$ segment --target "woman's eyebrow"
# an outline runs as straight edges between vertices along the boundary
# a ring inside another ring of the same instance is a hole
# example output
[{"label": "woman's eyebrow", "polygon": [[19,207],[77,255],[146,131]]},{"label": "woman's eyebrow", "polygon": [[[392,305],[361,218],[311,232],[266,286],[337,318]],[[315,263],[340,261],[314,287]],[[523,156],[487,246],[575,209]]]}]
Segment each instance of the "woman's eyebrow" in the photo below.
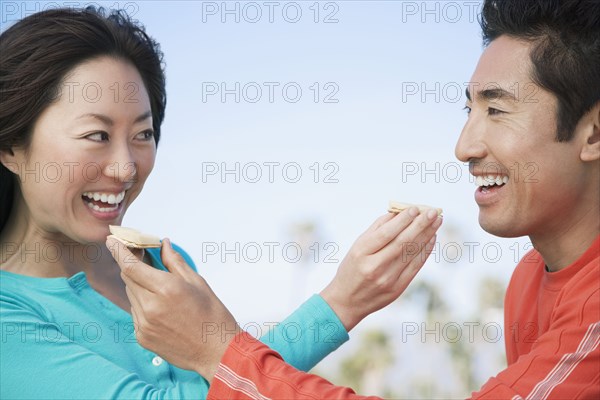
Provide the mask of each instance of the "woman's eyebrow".
[{"label": "woman's eyebrow", "polygon": [[[103,114],[93,113],[87,113],[75,118],[78,119],[89,118],[89,117],[98,119],[107,125],[112,126],[114,125],[114,121],[109,117]],[[134,122],[137,123],[152,117],[152,112],[149,110],[142,114],[137,117]]]}]

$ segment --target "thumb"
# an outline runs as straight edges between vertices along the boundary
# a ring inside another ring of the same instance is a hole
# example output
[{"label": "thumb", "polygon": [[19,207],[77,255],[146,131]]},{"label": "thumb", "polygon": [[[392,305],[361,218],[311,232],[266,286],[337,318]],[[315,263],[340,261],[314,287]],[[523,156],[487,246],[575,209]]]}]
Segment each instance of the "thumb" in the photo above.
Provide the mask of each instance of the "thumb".
[{"label": "thumb", "polygon": [[191,269],[187,264],[181,255],[173,249],[170,239],[166,238],[162,241],[161,250],[161,259],[164,266],[172,273],[180,275],[186,275],[186,269]]}]

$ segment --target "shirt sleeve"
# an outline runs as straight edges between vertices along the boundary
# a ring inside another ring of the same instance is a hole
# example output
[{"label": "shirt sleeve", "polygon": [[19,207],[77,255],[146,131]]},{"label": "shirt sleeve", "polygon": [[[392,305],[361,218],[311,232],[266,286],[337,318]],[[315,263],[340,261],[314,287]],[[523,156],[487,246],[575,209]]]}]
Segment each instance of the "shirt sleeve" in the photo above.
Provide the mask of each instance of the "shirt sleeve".
[{"label": "shirt sleeve", "polygon": [[[479,391],[472,394],[472,399],[588,399],[600,397],[599,373],[600,357],[600,294],[596,290],[581,304],[563,303],[557,311],[558,317],[547,332],[539,337],[529,353],[524,355],[497,376],[489,380]],[[208,394],[208,399],[264,399],[268,398],[311,399],[366,399],[357,395],[349,388],[337,387],[317,376],[301,372],[286,364],[278,354],[243,332],[232,340],[222,359]]]},{"label": "shirt sleeve", "polygon": [[349,388],[335,386],[328,381],[318,376],[302,372],[285,363],[277,353],[246,333],[241,333],[232,340],[222,359],[211,385],[207,399],[211,400],[226,399],[269,399],[337,399],[341,400],[352,399],[378,399],[380,398],[360,396]]},{"label": "shirt sleeve", "polygon": [[522,355],[514,363],[487,382],[479,391],[472,394],[472,399],[577,399],[600,398],[600,293],[595,291],[582,301],[566,301],[560,304],[555,311],[556,318],[551,324],[549,329],[537,338],[529,353]]},{"label": "shirt sleeve", "polygon": [[260,340],[282,356],[285,361],[301,371],[308,371],[329,354],[334,351],[342,344],[348,340],[348,333],[335,313],[320,295],[314,295],[302,305],[302,306],[282,322],[277,324],[266,334]]},{"label": "shirt sleeve", "polygon": [[73,341],[59,329],[57,325],[47,321],[35,312],[6,298],[0,301],[0,321],[2,336],[0,359],[0,398],[5,399],[145,399],[205,399],[208,389],[208,383],[200,376],[198,380],[183,382],[174,382],[173,386],[166,388],[160,388],[142,380],[138,375],[127,370]]},{"label": "shirt sleeve", "polygon": [[[160,252],[161,248],[150,248],[146,249],[152,260],[152,265],[156,268],[166,271],[168,271],[166,267],[162,263]],[[196,272],[198,272],[197,268],[193,260],[187,252],[175,243],[172,243],[173,249],[181,255],[190,268]]]},{"label": "shirt sleeve", "polygon": [[[349,338],[346,330],[336,314],[322,297],[315,294],[304,303],[293,313],[281,323],[274,323],[269,331],[260,340],[282,355],[286,362],[303,371],[308,371],[329,354],[334,351]],[[194,271],[198,271],[190,256],[179,246],[173,245],[174,249],[179,252]],[[160,257],[160,249],[149,249],[156,267],[166,269],[162,264]]]}]

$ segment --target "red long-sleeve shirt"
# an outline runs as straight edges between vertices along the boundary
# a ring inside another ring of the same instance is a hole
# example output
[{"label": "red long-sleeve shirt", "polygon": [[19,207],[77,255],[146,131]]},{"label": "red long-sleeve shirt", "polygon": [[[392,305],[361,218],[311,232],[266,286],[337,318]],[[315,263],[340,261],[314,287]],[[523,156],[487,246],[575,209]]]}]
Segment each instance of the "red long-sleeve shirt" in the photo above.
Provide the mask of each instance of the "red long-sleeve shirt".
[{"label": "red long-sleeve shirt", "polygon": [[[505,336],[508,367],[490,380],[477,392],[472,393],[472,399],[600,399],[600,234],[589,249],[573,264],[557,272],[547,272],[541,255],[535,250],[527,254],[518,265],[511,279],[505,302]],[[284,363],[279,355],[243,332],[232,341],[223,358],[209,390],[208,399],[376,399],[357,395],[349,388],[338,387],[317,376],[301,372]]]}]

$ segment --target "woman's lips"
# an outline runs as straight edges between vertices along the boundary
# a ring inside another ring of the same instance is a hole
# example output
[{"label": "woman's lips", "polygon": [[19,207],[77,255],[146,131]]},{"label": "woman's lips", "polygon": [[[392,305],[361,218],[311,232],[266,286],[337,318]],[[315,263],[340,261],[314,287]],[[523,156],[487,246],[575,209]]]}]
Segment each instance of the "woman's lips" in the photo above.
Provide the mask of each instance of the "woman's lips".
[{"label": "woman's lips", "polygon": [[101,192],[85,192],[82,196],[82,200],[89,211],[97,218],[103,220],[111,220],[117,217],[121,214],[123,201],[125,196],[125,190],[117,193]]}]

